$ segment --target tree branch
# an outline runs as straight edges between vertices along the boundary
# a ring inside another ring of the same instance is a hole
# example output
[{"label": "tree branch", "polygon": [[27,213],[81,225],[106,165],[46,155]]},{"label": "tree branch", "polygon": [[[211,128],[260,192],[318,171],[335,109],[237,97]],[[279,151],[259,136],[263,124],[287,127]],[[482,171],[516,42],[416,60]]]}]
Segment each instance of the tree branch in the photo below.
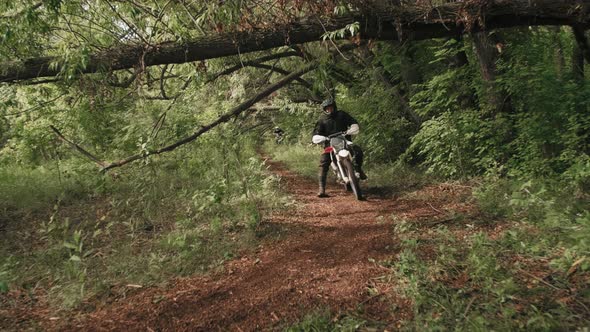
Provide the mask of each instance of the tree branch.
[{"label": "tree branch", "polygon": [[76,150],[82,154],[102,167],[105,167],[105,163],[81,147],[77,144],[65,138],[62,134],[57,128],[52,125],[50,125],[51,130],[57,135],[60,140],[66,143],[75,150]]},{"label": "tree branch", "polygon": [[163,68],[160,77],[159,82],[160,86],[160,90],[161,96],[165,99],[169,99],[169,98],[166,93],[164,83],[164,78],[168,67],[167,63]]},{"label": "tree branch", "polygon": [[121,82],[117,81],[107,81],[107,84],[114,87],[126,88],[129,87],[138,76],[141,70],[139,68],[135,68],[134,72],[126,79],[125,80]]},{"label": "tree branch", "polygon": [[155,155],[171,151],[180,146],[195,140],[200,136],[221,124],[229,121],[248,109],[255,104],[286,85],[297,78],[317,67],[317,63],[311,63],[299,70],[290,74],[279,81],[270,85],[265,89],[253,97],[241,104],[235,107],[231,110],[211,123],[200,128],[193,134],[174,143],[156,150],[151,150],[144,154],[137,154],[121,160],[103,166],[102,171],[105,172],[113,168],[122,166],[131,162],[145,158],[151,155]]},{"label": "tree branch", "polygon": [[[290,73],[289,71],[273,66],[260,63],[252,63],[248,65],[255,68],[258,68],[265,69],[284,75],[289,75]],[[299,77],[295,79],[295,80],[299,82],[304,86],[309,89],[312,89],[312,84],[304,79]]]},{"label": "tree branch", "polygon": [[230,67],[218,73],[207,79],[206,83],[214,81],[220,77],[226,75],[228,75],[236,71],[241,69],[246,66],[254,66],[252,65],[263,63],[271,60],[294,56],[301,56],[301,53],[294,51],[286,51],[288,52],[277,53],[261,57],[255,60],[245,61]]}]

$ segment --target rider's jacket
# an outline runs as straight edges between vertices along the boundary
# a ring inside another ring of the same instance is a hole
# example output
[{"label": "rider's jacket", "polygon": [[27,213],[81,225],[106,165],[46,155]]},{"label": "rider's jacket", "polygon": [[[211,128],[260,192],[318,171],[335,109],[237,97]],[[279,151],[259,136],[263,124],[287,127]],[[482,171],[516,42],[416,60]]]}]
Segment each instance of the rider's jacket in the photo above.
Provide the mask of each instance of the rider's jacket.
[{"label": "rider's jacket", "polygon": [[[312,135],[317,135],[328,136],[335,133],[340,132],[346,131],[352,124],[358,124],[358,122],[351,116],[347,113],[339,110],[336,110],[329,115],[323,115],[317,122],[314,129]],[[329,146],[329,141],[324,142],[325,147]],[[351,136],[346,136],[347,140],[351,140]]]}]

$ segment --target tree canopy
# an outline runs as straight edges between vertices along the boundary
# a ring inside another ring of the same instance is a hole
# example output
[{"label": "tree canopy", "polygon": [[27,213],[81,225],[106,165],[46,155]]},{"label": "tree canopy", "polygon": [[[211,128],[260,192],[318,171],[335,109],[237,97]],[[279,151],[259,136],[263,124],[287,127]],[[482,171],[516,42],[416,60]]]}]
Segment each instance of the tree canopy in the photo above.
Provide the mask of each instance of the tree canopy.
[{"label": "tree canopy", "polygon": [[[16,8],[10,8],[15,14],[4,16],[5,33],[3,40],[5,46],[0,55],[8,60],[0,64],[0,81],[12,81],[58,75],[69,70],[69,74],[126,69],[135,67],[189,62],[240,54],[315,41],[332,31],[349,28],[351,32],[362,38],[389,40],[419,40],[508,27],[542,25],[567,25],[585,28],[589,26],[588,1],[514,0],[510,1],[454,1],[439,4],[419,1],[317,2],[282,1],[244,2],[222,2],[216,5],[194,2],[188,4],[184,2],[144,5],[120,2],[73,2],[63,5],[58,1],[23,4]],[[35,38],[44,38],[56,41],[58,45],[34,46],[31,42],[18,40],[19,29]],[[103,9],[115,13],[114,17],[104,17]],[[60,39],[68,44],[59,49]]]}]

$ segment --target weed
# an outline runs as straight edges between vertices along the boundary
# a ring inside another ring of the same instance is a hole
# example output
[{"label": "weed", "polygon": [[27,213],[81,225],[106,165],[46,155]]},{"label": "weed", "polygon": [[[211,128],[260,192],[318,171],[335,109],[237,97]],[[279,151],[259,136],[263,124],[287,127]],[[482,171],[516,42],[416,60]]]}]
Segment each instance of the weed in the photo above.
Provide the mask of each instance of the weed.
[{"label": "weed", "polygon": [[480,186],[474,191],[474,196],[481,211],[492,218],[497,219],[505,218],[511,213],[510,200],[510,195],[512,192],[512,183],[506,179],[492,178],[494,179],[489,179]]},{"label": "weed", "polygon": [[358,331],[368,327],[368,325],[366,321],[353,316],[346,316],[339,318],[331,318],[333,315],[327,310],[318,310],[303,317],[300,321],[284,330],[286,332],[313,332],[336,331],[343,331],[347,332]]},{"label": "weed", "polygon": [[13,281],[14,277],[12,275],[12,271],[17,263],[16,259],[12,255],[8,255],[10,256],[4,257],[0,256],[0,293],[5,293],[9,291],[9,284]]}]

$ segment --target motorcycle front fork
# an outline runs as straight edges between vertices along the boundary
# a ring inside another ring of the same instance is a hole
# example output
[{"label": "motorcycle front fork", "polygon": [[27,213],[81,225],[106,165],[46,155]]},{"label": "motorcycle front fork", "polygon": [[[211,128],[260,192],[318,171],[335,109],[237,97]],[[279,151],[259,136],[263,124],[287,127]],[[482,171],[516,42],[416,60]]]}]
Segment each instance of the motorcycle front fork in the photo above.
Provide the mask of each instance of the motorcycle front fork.
[{"label": "motorcycle front fork", "polygon": [[345,174],[344,170],[343,170],[341,165],[337,160],[338,156],[336,156],[333,152],[331,155],[331,167],[333,171],[336,175],[339,181],[340,181],[344,184],[348,183],[350,180]]}]

